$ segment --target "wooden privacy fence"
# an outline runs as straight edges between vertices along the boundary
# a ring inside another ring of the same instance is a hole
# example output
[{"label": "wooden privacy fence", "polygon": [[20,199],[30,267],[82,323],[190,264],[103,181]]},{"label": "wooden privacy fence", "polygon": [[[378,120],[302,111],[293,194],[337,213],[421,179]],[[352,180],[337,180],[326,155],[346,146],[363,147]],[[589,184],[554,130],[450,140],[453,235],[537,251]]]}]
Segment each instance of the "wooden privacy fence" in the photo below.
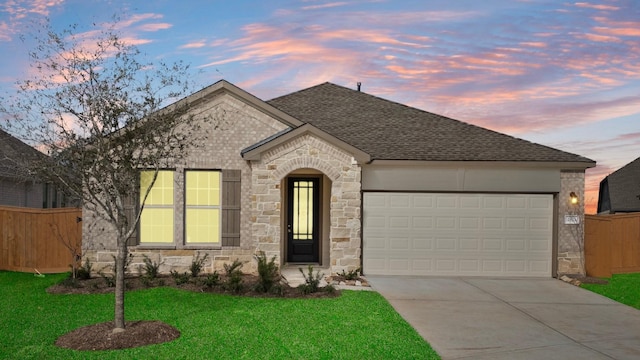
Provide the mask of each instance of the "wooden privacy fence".
[{"label": "wooden privacy fence", "polygon": [[52,273],[70,271],[70,265],[74,259],[68,246],[75,248],[80,253],[82,238],[81,209],[75,208],[49,209],[37,209],[13,207],[0,207],[0,270],[32,272]]},{"label": "wooden privacy fence", "polygon": [[585,237],[584,241],[585,263],[587,275],[597,277],[609,277],[613,274],[620,273],[640,272],[640,212],[630,214],[620,214],[599,216],[585,215]]}]

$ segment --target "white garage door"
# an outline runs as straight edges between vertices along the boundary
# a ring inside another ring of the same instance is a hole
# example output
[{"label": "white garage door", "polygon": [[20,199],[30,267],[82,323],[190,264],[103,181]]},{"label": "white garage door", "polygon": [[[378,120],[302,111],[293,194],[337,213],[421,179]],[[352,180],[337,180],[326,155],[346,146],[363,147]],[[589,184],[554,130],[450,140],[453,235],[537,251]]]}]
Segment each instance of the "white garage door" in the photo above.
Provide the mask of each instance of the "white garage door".
[{"label": "white garage door", "polygon": [[364,193],[363,232],[363,270],[366,275],[440,275],[491,276],[535,276],[550,277],[552,267],[553,195],[535,194],[455,194],[433,193]]}]

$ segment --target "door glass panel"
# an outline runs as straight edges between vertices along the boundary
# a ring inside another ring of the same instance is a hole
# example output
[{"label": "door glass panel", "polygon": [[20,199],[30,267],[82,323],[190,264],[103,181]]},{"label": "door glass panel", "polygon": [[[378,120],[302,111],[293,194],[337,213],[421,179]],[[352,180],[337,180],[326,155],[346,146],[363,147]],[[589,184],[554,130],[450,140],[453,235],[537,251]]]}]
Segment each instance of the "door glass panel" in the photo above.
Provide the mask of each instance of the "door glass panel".
[{"label": "door glass panel", "polygon": [[313,238],[313,201],[313,182],[309,181],[295,181],[293,187],[293,240],[312,240]]}]

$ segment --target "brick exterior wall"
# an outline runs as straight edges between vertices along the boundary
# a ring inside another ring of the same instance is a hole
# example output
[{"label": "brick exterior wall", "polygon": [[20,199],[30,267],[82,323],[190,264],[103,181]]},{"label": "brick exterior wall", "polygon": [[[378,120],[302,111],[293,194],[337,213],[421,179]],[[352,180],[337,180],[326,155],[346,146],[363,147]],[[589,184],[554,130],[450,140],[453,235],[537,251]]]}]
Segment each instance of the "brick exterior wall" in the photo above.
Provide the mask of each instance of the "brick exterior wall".
[{"label": "brick exterior wall", "polygon": [[[254,272],[255,266],[252,256],[255,252],[256,244],[252,235],[251,218],[251,199],[252,171],[248,163],[241,156],[241,150],[262,140],[286,128],[284,124],[232,96],[223,95],[203,104],[193,111],[204,118],[209,117],[213,121],[204,125],[203,131],[207,131],[207,140],[200,144],[195,144],[188,158],[183,163],[175,165],[174,189],[184,189],[184,169],[228,169],[241,170],[241,247],[231,247],[199,250],[202,256],[209,254],[205,271],[210,272],[216,269],[222,269],[222,264],[238,259],[247,263],[242,270],[246,272]],[[142,263],[142,253],[159,262],[165,261],[161,270],[167,272],[173,268],[179,270],[188,268],[197,251],[184,248],[183,212],[184,196],[183,191],[175,191],[174,204],[174,241],[176,249],[152,249],[139,246],[129,247],[133,258],[132,268]],[[112,256],[116,254],[116,241],[115,230],[95,212],[86,207],[83,210],[83,255],[95,264],[93,269],[98,270],[114,264]]]},{"label": "brick exterior wall", "polygon": [[[253,171],[252,181],[254,193],[251,204],[253,225],[252,230],[253,242],[258,244],[258,249],[265,252],[269,258],[274,255],[282,261],[284,235],[281,228],[283,212],[282,199],[282,180],[295,169],[315,169],[326,175],[331,180],[330,208],[329,261],[331,273],[354,270],[360,266],[361,246],[361,198],[360,194],[361,184],[361,168],[352,162],[352,156],[344,151],[312,135],[306,134],[266,152],[260,161],[252,162]],[[322,263],[327,263],[326,258]]]},{"label": "brick exterior wall", "polygon": [[[583,252],[584,234],[584,207],[585,185],[585,175],[584,171],[561,171],[561,189],[558,195],[558,274],[584,274],[584,256]],[[579,220],[579,224],[565,224],[565,215],[578,216]],[[573,192],[579,197],[579,204],[570,204],[570,193]]]}]

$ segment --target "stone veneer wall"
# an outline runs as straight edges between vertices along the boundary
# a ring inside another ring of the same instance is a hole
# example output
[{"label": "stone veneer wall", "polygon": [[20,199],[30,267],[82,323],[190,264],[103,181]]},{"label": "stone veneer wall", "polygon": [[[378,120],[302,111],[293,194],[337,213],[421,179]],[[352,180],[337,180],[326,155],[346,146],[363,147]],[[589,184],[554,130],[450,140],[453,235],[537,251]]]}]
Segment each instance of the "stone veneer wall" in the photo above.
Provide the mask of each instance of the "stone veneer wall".
[{"label": "stone veneer wall", "polygon": [[[585,172],[581,170],[579,171],[561,171],[561,189],[558,197],[558,274],[584,274],[584,256],[583,252],[584,234],[584,207],[585,185]],[[565,224],[565,215],[577,215],[580,220],[580,224]],[[579,204],[570,204],[570,192],[575,192],[579,199]]]},{"label": "stone veneer wall", "polygon": [[[194,109],[196,116],[211,118],[211,122],[204,124],[203,131],[208,131],[208,140],[194,148],[183,164],[175,164],[175,176],[174,189],[184,189],[184,169],[230,169],[241,170],[241,247],[223,247],[200,249],[196,250],[185,248],[183,225],[184,194],[180,191],[175,191],[174,206],[174,249],[156,249],[140,246],[129,247],[132,258],[130,269],[134,274],[138,264],[142,264],[143,254],[158,262],[165,262],[160,271],[167,273],[172,269],[183,272],[189,267],[197,252],[210,254],[205,269],[206,273],[222,269],[223,264],[239,259],[248,263],[242,269],[246,272],[255,272],[255,262],[252,257],[257,245],[252,236],[252,229],[250,224],[252,175],[250,166],[240,155],[241,150],[262,140],[287,127],[283,124],[230,95],[220,95]],[[116,252],[116,244],[115,231],[93,211],[85,207],[83,211],[83,257],[89,259],[94,265],[93,269],[97,271],[113,264],[113,256]]]},{"label": "stone veneer wall", "polygon": [[281,184],[283,179],[294,170],[308,168],[320,171],[331,180],[330,227],[329,241],[330,245],[330,271],[334,273],[354,270],[360,267],[361,247],[361,198],[360,194],[361,184],[361,168],[353,162],[352,156],[344,151],[310,134],[305,134],[264,153],[261,160],[252,162],[252,182],[253,186],[252,205],[252,235],[260,250],[265,252],[268,258],[274,256],[282,262],[284,252],[282,227],[282,193]]}]

